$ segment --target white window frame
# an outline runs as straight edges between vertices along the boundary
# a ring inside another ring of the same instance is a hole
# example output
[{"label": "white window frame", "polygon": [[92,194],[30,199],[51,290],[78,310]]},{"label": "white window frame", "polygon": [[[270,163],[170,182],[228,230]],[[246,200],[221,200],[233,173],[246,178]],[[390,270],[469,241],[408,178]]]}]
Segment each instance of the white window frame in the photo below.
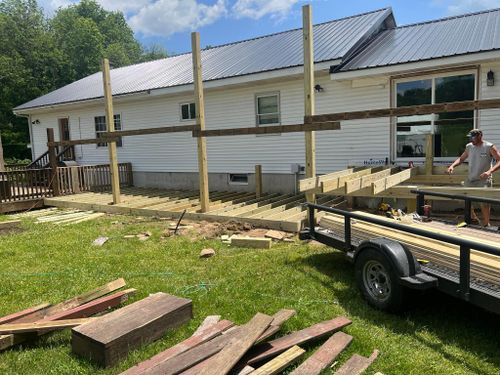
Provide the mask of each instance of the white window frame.
[{"label": "white window frame", "polygon": [[[282,125],[281,124],[281,112],[280,93],[279,91],[275,91],[273,92],[269,92],[259,93],[255,94],[255,119],[256,125],[257,127],[262,126]],[[277,98],[278,111],[277,113],[278,121],[274,123],[264,124],[259,124],[259,116],[262,114],[259,114],[258,101],[259,98],[267,97],[271,97],[272,96],[276,96]]]},{"label": "white window frame", "polygon": [[[395,78],[391,79],[392,95],[391,102],[393,107],[395,108],[397,104],[397,84],[400,83],[422,80],[431,80],[431,104],[435,104],[435,82],[436,78],[440,78],[453,76],[470,75],[474,75],[474,100],[477,100],[478,94],[478,76],[479,78],[478,69],[466,69],[462,70],[456,70],[445,72],[437,72],[417,75],[413,75],[402,78]],[[391,133],[392,159],[398,164],[406,164],[411,161],[424,162],[426,157],[416,157],[410,158],[397,156],[397,117],[391,117]],[[456,157],[435,157],[434,160],[438,162],[447,163],[456,159]],[[435,116],[430,114],[431,118],[431,134],[434,134],[435,130]],[[478,124],[476,111],[474,111],[473,128],[477,128]]]},{"label": "white window frame", "polygon": [[[95,128],[95,119],[99,117],[103,117],[106,118],[105,114],[101,115],[98,115],[93,117],[94,123],[94,129],[96,138],[98,138],[98,134],[107,132],[107,123],[105,122],[106,127],[106,131],[97,131]],[[123,130],[123,117],[122,113],[114,113],[114,116],[119,116],[120,118],[120,129],[114,129],[117,130]],[[96,148],[103,148],[107,147],[107,143],[105,142],[101,142],[106,144],[102,145],[99,145],[99,143],[96,144]],[[117,147],[122,148],[123,148],[124,144],[123,137],[121,137],[121,144],[120,146],[117,142]]]},{"label": "white window frame", "polygon": [[[193,121],[196,120],[196,103],[194,102],[184,102],[179,104],[179,115],[180,121],[185,122]],[[190,107],[192,104],[195,108],[195,116],[192,118],[184,119],[182,113],[182,108],[184,105],[188,105],[188,109],[189,117],[191,113]]]}]

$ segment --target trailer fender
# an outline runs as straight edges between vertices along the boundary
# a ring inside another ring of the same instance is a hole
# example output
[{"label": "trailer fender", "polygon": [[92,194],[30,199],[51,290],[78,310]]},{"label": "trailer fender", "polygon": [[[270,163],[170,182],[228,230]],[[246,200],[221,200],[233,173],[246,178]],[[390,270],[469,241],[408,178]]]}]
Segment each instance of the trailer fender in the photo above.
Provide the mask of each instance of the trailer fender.
[{"label": "trailer fender", "polygon": [[404,245],[396,241],[385,238],[376,238],[364,241],[358,246],[354,252],[353,257],[354,263],[357,257],[365,250],[369,248],[373,249],[374,248],[384,254],[392,266],[396,274],[401,278],[411,277],[421,273],[421,267],[412,254]]}]

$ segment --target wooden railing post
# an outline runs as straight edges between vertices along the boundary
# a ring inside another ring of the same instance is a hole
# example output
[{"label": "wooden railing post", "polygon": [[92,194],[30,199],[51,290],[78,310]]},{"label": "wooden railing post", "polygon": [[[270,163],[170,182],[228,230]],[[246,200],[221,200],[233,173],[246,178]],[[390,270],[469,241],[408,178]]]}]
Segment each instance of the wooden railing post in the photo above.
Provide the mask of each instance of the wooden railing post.
[{"label": "wooden railing post", "polygon": [[257,198],[261,197],[262,193],[262,166],[260,165],[255,165],[255,182],[256,196]]},{"label": "wooden railing post", "polygon": [[50,176],[50,184],[54,196],[60,196],[59,181],[59,177],[57,167],[57,163],[56,148],[53,144],[55,141],[54,132],[54,128],[47,128],[48,151],[49,163],[51,171]]},{"label": "wooden railing post", "polygon": [[[310,5],[305,5],[302,7],[303,15],[303,42],[304,64],[304,110],[305,116],[310,116],[314,115],[315,111],[314,84],[314,61],[313,42],[312,11]],[[305,131],[305,144],[306,178],[310,178],[315,177],[316,173],[315,148],[315,131]],[[306,198],[308,202],[315,203],[315,194],[310,192],[306,193]]]},{"label": "wooden railing post", "polygon": [[[109,59],[103,59],[102,67],[103,81],[105,105],[107,132],[115,132],[114,120],[114,116],[110,75]],[[117,204],[121,202],[119,176],[117,158],[116,139],[110,140],[108,142],[109,159],[111,184],[112,188],[113,204]]]},{"label": "wooden railing post", "polygon": [[71,183],[71,189],[73,193],[79,193],[81,192],[80,185],[79,171],[79,167],[75,166],[74,167],[70,167]]},{"label": "wooden railing post", "polygon": [[[195,32],[191,33],[192,41],[192,50],[193,72],[195,95],[196,124],[198,129],[201,131],[205,130],[205,118],[204,101],[202,75],[202,71],[199,33]],[[207,160],[206,137],[199,135],[197,139],[198,162],[199,168],[199,183],[201,210],[202,213],[207,212],[209,209],[208,169]]]}]

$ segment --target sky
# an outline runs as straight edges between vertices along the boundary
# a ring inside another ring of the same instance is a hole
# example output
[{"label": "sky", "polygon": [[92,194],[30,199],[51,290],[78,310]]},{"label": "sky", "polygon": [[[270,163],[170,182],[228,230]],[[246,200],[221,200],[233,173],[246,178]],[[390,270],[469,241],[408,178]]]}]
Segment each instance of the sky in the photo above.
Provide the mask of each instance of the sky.
[{"label": "sky", "polygon": [[[139,41],[145,45],[160,44],[172,55],[191,51],[190,32],[195,31],[200,32],[201,46],[214,46],[302,27],[301,7],[306,4],[312,4],[313,21],[315,24],[391,6],[398,26],[493,8],[500,8],[500,0],[341,0],[97,0],[105,9],[122,11]],[[59,8],[79,1],[77,0],[37,0],[47,15],[51,16]]]}]

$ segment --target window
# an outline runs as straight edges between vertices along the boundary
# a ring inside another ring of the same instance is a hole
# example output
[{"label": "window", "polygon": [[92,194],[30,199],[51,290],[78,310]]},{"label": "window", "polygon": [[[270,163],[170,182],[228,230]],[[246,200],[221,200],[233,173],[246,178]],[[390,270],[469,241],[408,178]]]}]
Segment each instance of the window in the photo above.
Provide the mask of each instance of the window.
[{"label": "window", "polygon": [[196,118],[196,116],[195,103],[184,103],[180,105],[181,107],[181,120],[191,120]]},{"label": "window", "polygon": [[229,174],[229,184],[232,185],[247,185],[248,183],[248,175],[246,174]]},{"label": "window", "polygon": [[[107,129],[106,122],[106,117],[104,116],[97,116],[94,118],[95,122],[95,126],[96,138],[100,138],[103,133],[106,133]],[[114,116],[114,122],[115,130],[122,130],[121,123],[121,116],[122,115],[118,114]],[[122,139],[123,138],[119,137],[116,143],[117,147],[122,147]],[[106,147],[108,143],[104,142],[102,142],[97,144],[97,147]]]},{"label": "window", "polygon": [[[426,134],[434,134],[434,157],[454,158],[459,157],[465,148],[467,132],[474,127],[474,111],[464,111],[448,113],[437,113],[429,115],[403,116],[396,119],[396,157],[401,158],[412,158],[425,157],[425,140]],[[401,82],[396,82],[396,107],[471,100],[475,99],[475,74],[464,74],[463,75],[437,76],[424,79]]]},{"label": "window", "polygon": [[279,94],[269,94],[265,95],[256,95],[256,122],[257,126],[260,125],[279,124],[280,122]]}]

